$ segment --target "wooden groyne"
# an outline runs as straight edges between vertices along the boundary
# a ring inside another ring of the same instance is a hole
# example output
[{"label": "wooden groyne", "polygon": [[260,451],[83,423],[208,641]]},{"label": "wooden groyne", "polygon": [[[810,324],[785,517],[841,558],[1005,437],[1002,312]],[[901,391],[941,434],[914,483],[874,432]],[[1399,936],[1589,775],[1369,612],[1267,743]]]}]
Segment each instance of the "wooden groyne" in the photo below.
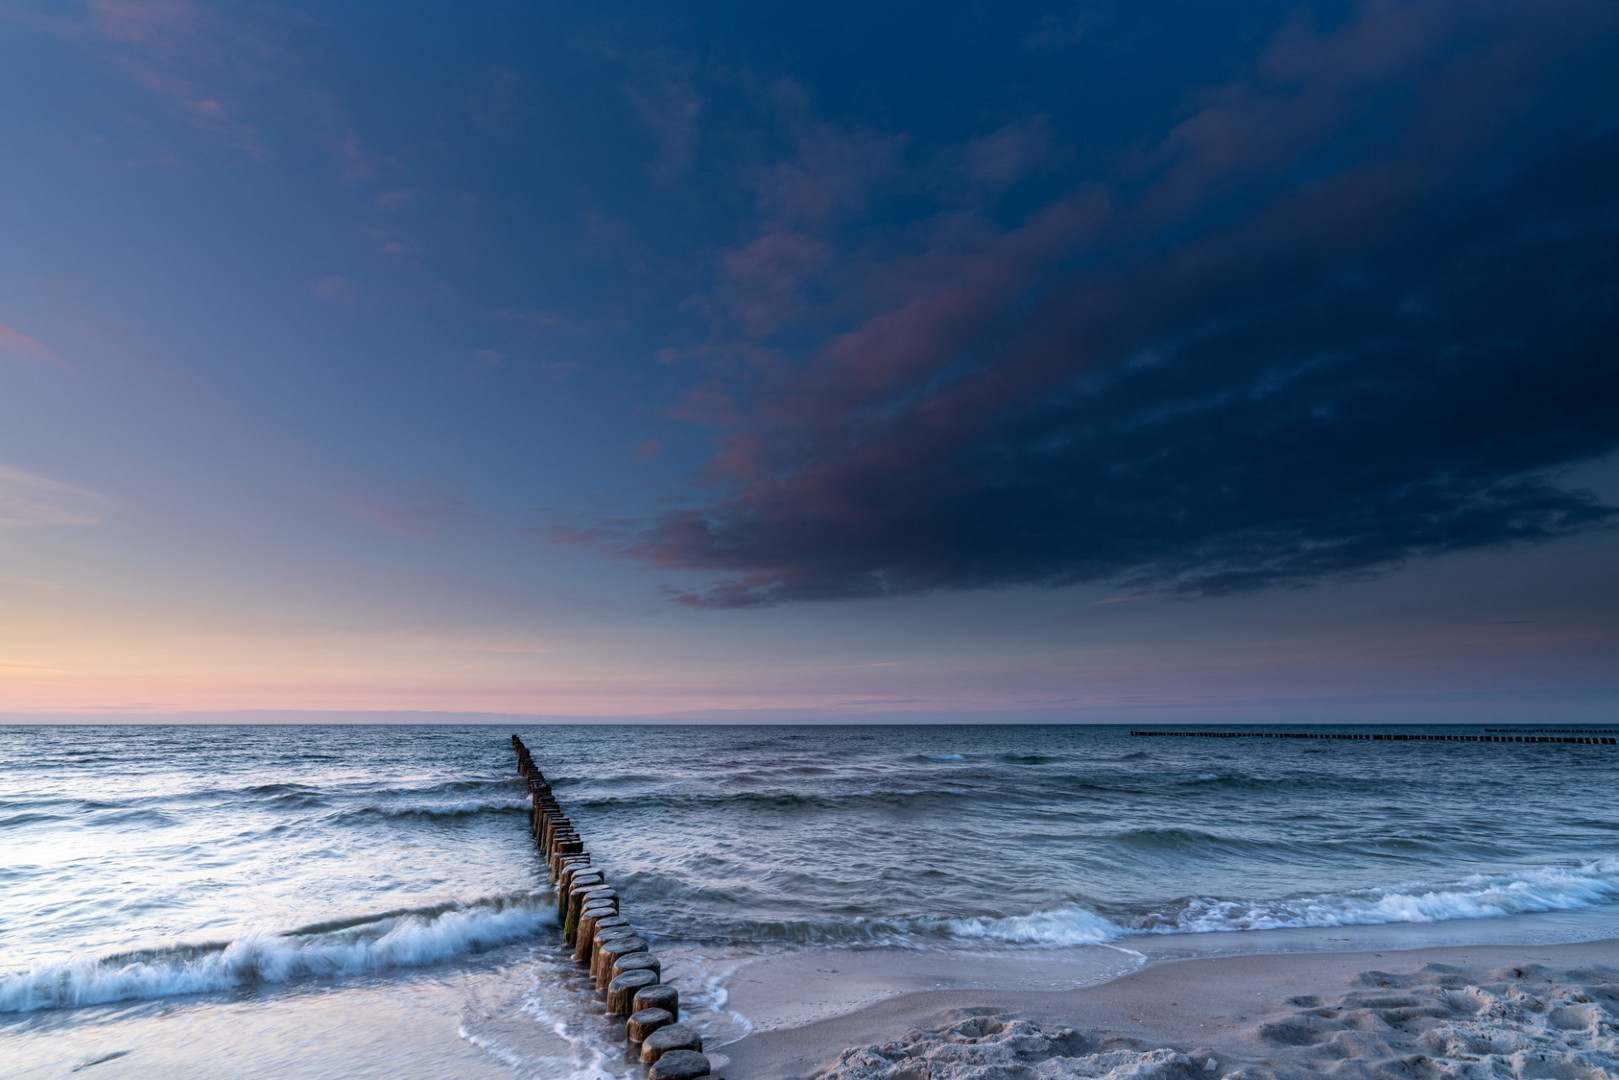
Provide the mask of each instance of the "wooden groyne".
[{"label": "wooden groyne", "polygon": [[[1133,730],[1128,733],[1134,737],[1309,739],[1376,741],[1418,741],[1496,743],[1517,743],[1599,745],[1619,745],[1619,729],[1613,735],[1597,732],[1557,735],[1535,734],[1490,734],[1474,735],[1452,734],[1302,732],[1270,731],[1203,731]],[[1556,729],[1535,729],[1543,731]]]},{"label": "wooden groyne", "polygon": [[608,883],[603,869],[594,865],[582,838],[560,806],[521,738],[511,735],[520,773],[527,782],[532,808],[530,827],[556,886],[559,925],[576,962],[590,971],[609,1017],[623,1017],[629,1047],[649,1069],[649,1080],[693,1080],[710,1075],[710,1062],[703,1053],[700,1033],[679,1021],[678,989],[662,984],[662,963],[620,910],[618,893]]}]

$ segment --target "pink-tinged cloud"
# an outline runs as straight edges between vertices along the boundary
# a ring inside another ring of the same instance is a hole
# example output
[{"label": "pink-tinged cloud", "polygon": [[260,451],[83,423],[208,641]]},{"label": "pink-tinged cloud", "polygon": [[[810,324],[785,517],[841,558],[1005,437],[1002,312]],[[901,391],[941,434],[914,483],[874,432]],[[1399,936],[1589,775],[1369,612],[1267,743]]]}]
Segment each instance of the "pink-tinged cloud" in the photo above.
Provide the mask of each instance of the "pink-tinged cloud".
[{"label": "pink-tinged cloud", "polygon": [[754,181],[761,217],[770,227],[801,231],[820,228],[843,216],[863,210],[874,187],[894,174],[906,141],[903,137],[859,130],[844,130],[826,124],[804,121],[797,125],[794,154],[758,171]]},{"label": "pink-tinged cloud", "polygon": [[400,170],[397,161],[368,147],[334,93],[288,77],[288,58],[271,34],[261,34],[255,26],[273,23],[274,11],[250,6],[230,9],[228,17],[218,9],[184,0],[85,0],[81,3],[61,4],[46,16],[36,11],[0,9],[0,18],[9,15],[36,28],[91,49],[115,69],[170,106],[193,129],[258,161],[267,161],[272,153],[241,101],[250,94],[262,94],[267,86],[296,94],[300,105],[314,116],[316,134],[335,162],[341,183],[350,184]]},{"label": "pink-tinged cloud", "polygon": [[890,399],[912,395],[918,382],[932,379],[948,367],[985,360],[981,352],[1008,328],[1007,311],[1059,260],[1106,224],[1114,207],[1106,193],[1088,188],[1037,213],[1019,229],[982,239],[969,251],[933,250],[907,260],[893,275],[913,283],[897,297],[899,302],[873,315],[856,328],[831,336],[804,370],[790,375],[779,396],[762,405],[760,416],[824,440],[841,441],[849,434],[844,424],[888,423]]},{"label": "pink-tinged cloud", "polygon": [[96,32],[112,42],[132,47],[163,62],[187,62],[215,65],[224,62],[225,52],[217,39],[218,23],[214,16],[199,5],[182,0],[89,0],[85,7],[88,23]]},{"label": "pink-tinged cloud", "polygon": [[[1554,64],[1559,56],[1578,50],[1581,36],[1612,32],[1602,24],[1612,17],[1590,0],[1548,7],[1532,29],[1522,27],[1523,9],[1507,0],[1436,0],[1426,3],[1367,0],[1352,17],[1329,33],[1317,32],[1302,15],[1263,50],[1251,78],[1212,88],[1192,97],[1186,117],[1138,159],[1137,167],[1157,174],[1150,196],[1142,200],[1143,212],[1178,215],[1263,177],[1283,178],[1335,140],[1356,138],[1355,131],[1379,120],[1410,124],[1381,149],[1382,153],[1439,160],[1453,152],[1466,153],[1500,123],[1523,120],[1529,99],[1502,96],[1500,79],[1522,84],[1522,71]],[[1412,85],[1422,85],[1427,98],[1412,111],[1407,93]],[[1492,111],[1475,107],[1484,98],[1494,102]]]},{"label": "pink-tinged cloud", "polygon": [[495,311],[495,316],[504,321],[535,330],[580,334],[589,333],[589,327],[557,311],[540,308],[503,308]]},{"label": "pink-tinged cloud", "polygon": [[93,41],[116,69],[156,96],[167,100],[192,127],[260,162],[271,155],[254,126],[241,118],[239,108],[226,88],[247,67],[259,64],[274,50],[239,27],[228,25],[209,10],[184,0],[88,0],[81,18],[62,25],[63,37]]},{"label": "pink-tinged cloud", "polygon": [[954,155],[951,163],[969,186],[995,193],[1003,192],[1025,179],[1044,171],[1063,155],[1057,143],[1049,118],[1044,115],[1038,115],[1019,122],[1008,124],[987,135],[971,140]]},{"label": "pink-tinged cloud", "polygon": [[358,301],[359,293],[357,284],[350,278],[337,274],[329,274],[314,280],[310,285],[310,293],[318,299],[345,305],[353,305]]},{"label": "pink-tinged cloud", "polygon": [[435,534],[450,526],[466,520],[471,516],[470,506],[460,497],[444,493],[431,493],[419,502],[409,505],[375,504],[361,508],[362,517],[382,530],[398,536],[419,536]]},{"label": "pink-tinged cloud", "polygon": [[339,182],[347,186],[374,179],[386,173],[398,173],[402,168],[394,158],[378,152],[361,139],[352,116],[335,93],[324,89],[311,89],[304,94],[305,105],[314,116],[321,129],[320,139],[337,168]]},{"label": "pink-tinged cloud", "polygon": [[719,303],[748,336],[762,338],[776,332],[802,309],[805,303],[803,292],[805,284],[832,265],[835,255],[831,245],[806,235],[788,232],[769,232],[745,247],[724,253],[721,260],[721,281],[716,293]]},{"label": "pink-tinged cloud", "polygon": [[671,184],[690,168],[695,156],[703,103],[688,76],[667,71],[647,82],[625,84],[624,91],[635,110],[650,130],[657,148],[650,170],[654,180],[661,184]]},{"label": "pink-tinged cloud", "polygon": [[236,107],[200,81],[162,68],[141,57],[117,57],[112,63],[139,85],[153,94],[167,99],[193,128],[257,161],[267,161],[271,155],[255,127],[238,119]]},{"label": "pink-tinged cloud", "polygon": [[58,355],[44,343],[0,322],[0,355],[7,355],[53,366],[66,366]]},{"label": "pink-tinged cloud", "polygon": [[19,469],[0,464],[0,530],[22,529],[55,526],[85,526],[99,523],[108,501],[100,495],[69,484]]},{"label": "pink-tinged cloud", "polygon": [[521,73],[506,67],[497,67],[490,72],[483,88],[469,95],[467,101],[469,117],[474,125],[495,136],[512,141],[522,141],[528,121],[536,111],[523,97]]},{"label": "pink-tinged cloud", "polygon": [[424,197],[422,192],[412,189],[394,189],[378,193],[374,200],[374,204],[378,209],[389,212],[394,212],[415,207]]},{"label": "pink-tinged cloud", "polygon": [[683,391],[669,413],[671,418],[699,424],[728,425],[740,422],[741,416],[734,396],[717,383],[710,382]]},{"label": "pink-tinged cloud", "polygon": [[417,253],[417,243],[394,228],[378,226],[366,229],[366,233],[377,253],[392,261],[399,262]]}]

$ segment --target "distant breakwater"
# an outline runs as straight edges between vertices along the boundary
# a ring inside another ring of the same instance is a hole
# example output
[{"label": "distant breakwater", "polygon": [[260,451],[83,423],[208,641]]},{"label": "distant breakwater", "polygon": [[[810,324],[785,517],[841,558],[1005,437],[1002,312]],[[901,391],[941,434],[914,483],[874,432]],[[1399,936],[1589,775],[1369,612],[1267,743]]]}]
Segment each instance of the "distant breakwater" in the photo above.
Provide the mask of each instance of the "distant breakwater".
[{"label": "distant breakwater", "polygon": [[[1303,739],[1378,741],[1394,741],[1555,744],[1598,745],[1619,745],[1619,729],[1612,729],[1615,734],[1605,734],[1610,729],[1599,729],[1586,733],[1581,729],[1582,733],[1558,735],[1538,734],[1493,734],[1471,735],[1458,734],[1305,732],[1273,731],[1210,731],[1130,730],[1130,737],[1143,737]],[[1540,732],[1553,729],[1534,729]]]}]

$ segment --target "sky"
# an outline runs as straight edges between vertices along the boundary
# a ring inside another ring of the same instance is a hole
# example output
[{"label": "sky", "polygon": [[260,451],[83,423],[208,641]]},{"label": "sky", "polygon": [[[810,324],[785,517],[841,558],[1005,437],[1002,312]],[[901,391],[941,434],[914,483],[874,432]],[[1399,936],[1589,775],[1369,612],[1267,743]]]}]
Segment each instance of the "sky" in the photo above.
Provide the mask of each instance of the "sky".
[{"label": "sky", "polygon": [[1612,721],[1619,692],[1619,8],[1609,0],[1432,0],[771,5],[0,0],[0,717],[159,718],[502,714],[636,719],[1156,721]]}]

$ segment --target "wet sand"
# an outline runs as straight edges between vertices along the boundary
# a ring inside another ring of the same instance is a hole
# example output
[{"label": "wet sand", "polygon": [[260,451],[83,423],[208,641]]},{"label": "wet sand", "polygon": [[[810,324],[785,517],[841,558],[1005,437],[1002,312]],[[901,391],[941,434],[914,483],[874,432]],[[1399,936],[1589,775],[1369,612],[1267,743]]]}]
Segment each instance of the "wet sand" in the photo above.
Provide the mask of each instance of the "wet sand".
[{"label": "wet sand", "polygon": [[[729,1006],[746,1016],[778,1016],[780,1022],[722,1050],[730,1060],[717,1074],[733,1080],[774,1080],[819,1076],[841,1080],[972,1080],[1085,1077],[1287,1079],[1321,1076],[1434,1078],[1551,1077],[1603,1080],[1619,1077],[1619,938],[1578,944],[1465,946],[1393,951],[1230,956],[1158,963],[1103,983],[1067,990],[1006,989],[1005,973],[991,973],[992,989],[915,990],[877,1000],[881,972],[850,970],[844,999],[871,1001],[843,1015],[794,1026],[784,999],[792,990],[791,978],[736,979]],[[838,972],[804,973],[801,985],[822,983]]]}]

